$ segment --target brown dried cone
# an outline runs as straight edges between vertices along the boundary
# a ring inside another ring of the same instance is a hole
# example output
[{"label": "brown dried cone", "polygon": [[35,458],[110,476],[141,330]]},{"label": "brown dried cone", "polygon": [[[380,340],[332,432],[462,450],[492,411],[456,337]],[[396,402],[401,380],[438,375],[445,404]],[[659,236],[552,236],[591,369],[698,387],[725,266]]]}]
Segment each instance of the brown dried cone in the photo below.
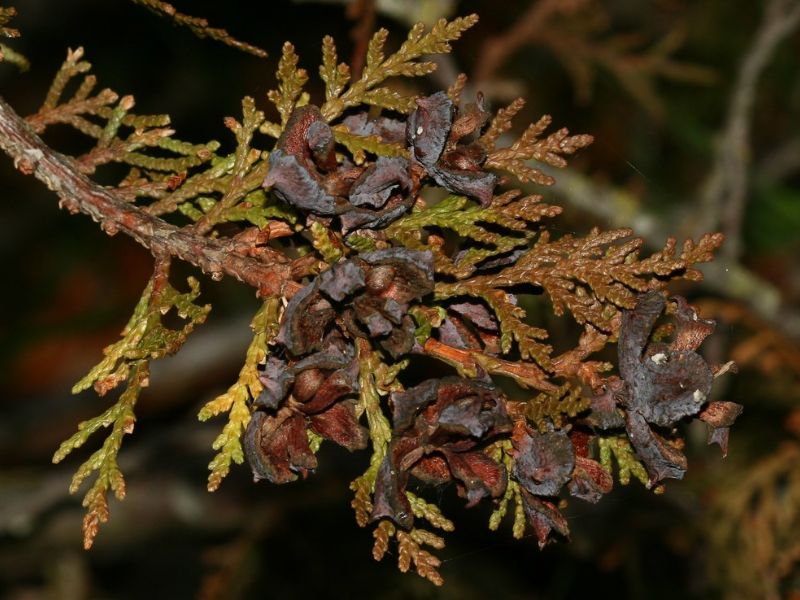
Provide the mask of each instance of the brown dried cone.
[{"label": "brown dried cone", "polygon": [[485,207],[491,203],[498,176],[483,168],[487,158],[487,150],[477,141],[461,143],[468,136],[476,137],[491,115],[483,108],[481,96],[461,114],[446,93],[441,92],[417,100],[417,109],[410,114],[406,122],[382,117],[370,121],[365,112],[350,116],[342,122],[349,133],[359,135],[380,135],[383,142],[398,145],[405,143],[410,151],[411,161],[401,156],[379,157],[371,164],[359,166],[347,159],[337,162],[334,131],[323,118],[319,108],[309,105],[295,109],[269,158],[270,169],[263,186],[271,190],[282,200],[318,217],[327,218],[338,216],[343,234],[358,228],[382,228],[403,215],[412,206],[424,177],[430,177],[436,183],[451,192],[477,198]]},{"label": "brown dried cone", "polygon": [[557,507],[557,498],[565,484],[573,496],[595,503],[613,488],[610,475],[596,462],[587,457],[588,441],[580,432],[569,437],[564,430],[541,433],[532,429],[522,421],[517,421],[512,436],[512,455],[514,459],[511,476],[520,486],[520,497],[525,514],[536,535],[540,548],[546,544],[552,531],[564,537],[568,536],[569,530],[566,520]]},{"label": "brown dried cone", "polygon": [[669,344],[652,340],[655,324],[667,306],[667,299],[660,292],[649,292],[640,296],[634,309],[623,312],[618,344],[621,379],[609,379],[605,393],[593,399],[590,423],[600,428],[607,429],[624,426],[635,450],[647,469],[652,485],[666,478],[682,479],[687,466],[685,457],[679,448],[663,437],[655,428],[671,427],[683,418],[696,416],[712,425],[709,440],[720,444],[727,453],[727,429],[742,409],[735,403],[707,402],[714,375],[712,367],[695,351],[714,327],[714,322],[701,319],[682,297],[673,297],[675,329],[673,339]]},{"label": "brown dried cone", "polygon": [[370,166],[357,166],[346,159],[339,165],[334,151],[335,141],[332,129],[323,119],[317,106],[307,105],[294,111],[269,158],[270,169],[263,186],[272,189],[281,200],[320,217],[339,217],[343,233],[358,228],[381,228],[400,217],[412,204],[419,188],[419,181],[413,178],[408,160],[401,157],[380,157]]},{"label": "brown dried cone", "polygon": [[484,497],[497,498],[504,493],[507,482],[506,468],[492,459],[482,450],[486,443],[511,430],[512,424],[507,412],[504,398],[491,386],[475,381],[454,377],[428,380],[404,392],[392,393],[393,419],[393,436],[376,479],[372,520],[390,519],[403,528],[410,529],[414,523],[410,504],[405,492],[409,474],[434,485],[455,480],[460,495],[468,499],[468,506],[473,506]]},{"label": "brown dried cone", "polygon": [[428,175],[438,184],[451,192],[476,198],[484,207],[491,203],[498,177],[482,168],[487,156],[486,150],[478,143],[458,144],[461,139],[473,133],[480,133],[480,128],[489,120],[489,113],[482,107],[482,96],[478,96],[478,103],[469,105],[464,113],[455,118],[456,110],[454,104],[445,92],[440,92],[417,100],[418,107],[409,117],[407,125],[407,141],[412,151],[413,160],[424,168]]},{"label": "brown dried cone", "polygon": [[276,483],[288,482],[316,468],[317,462],[309,442],[308,430],[351,450],[366,448],[368,440],[365,429],[356,420],[354,399],[358,392],[358,364],[352,341],[352,337],[373,337],[394,357],[410,351],[414,343],[414,324],[408,313],[409,302],[431,292],[433,283],[431,254],[397,248],[363,254],[356,258],[338,263],[295,294],[284,312],[281,328],[276,340],[292,357],[286,360],[270,356],[261,375],[263,391],[254,404],[258,407],[246,429],[244,449],[256,479],[267,479]]},{"label": "brown dried cone", "polygon": [[[317,352],[291,366],[278,359],[270,359],[262,379],[266,388],[256,403],[265,409],[275,409],[280,404],[284,405],[274,413],[257,410],[253,414],[244,436],[244,449],[256,480],[266,479],[274,483],[284,483],[295,480],[299,474],[304,477],[317,466],[317,460],[310,446],[308,430],[321,437],[335,442],[351,451],[366,448],[368,441],[366,430],[357,422],[354,397],[358,394],[358,363],[345,352]],[[333,368],[349,358],[349,362],[340,368]]]},{"label": "brown dried cone", "polygon": [[570,495],[595,504],[600,501],[603,495],[610,493],[613,488],[613,479],[610,473],[603,468],[601,464],[589,457],[590,447],[594,437],[585,431],[576,428],[571,431],[569,436],[575,451],[575,465],[571,479],[567,485]]},{"label": "brown dried cone", "polygon": [[294,356],[298,357],[324,347],[323,342],[331,329],[340,329],[346,337],[373,338],[394,357],[410,352],[414,342],[414,321],[407,313],[411,302],[433,291],[433,258],[430,252],[392,248],[362,254],[355,258],[337,263],[296,294],[287,306],[277,340]]}]

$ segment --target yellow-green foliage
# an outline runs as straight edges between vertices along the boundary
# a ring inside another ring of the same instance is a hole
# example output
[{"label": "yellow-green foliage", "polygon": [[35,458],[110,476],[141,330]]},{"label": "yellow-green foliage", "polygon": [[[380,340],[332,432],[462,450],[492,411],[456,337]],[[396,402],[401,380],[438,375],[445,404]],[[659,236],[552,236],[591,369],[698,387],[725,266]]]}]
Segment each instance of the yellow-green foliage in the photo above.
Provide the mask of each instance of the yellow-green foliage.
[{"label": "yellow-green foliage", "polygon": [[82,484],[93,472],[97,472],[97,477],[85,496],[82,504],[87,510],[83,523],[84,547],[88,550],[92,545],[100,524],[108,521],[109,513],[107,494],[108,490],[112,491],[118,499],[122,500],[126,492],[124,478],[117,462],[117,457],[124,435],[132,433],[136,419],[133,410],[141,389],[148,384],[149,365],[147,360],[138,360],[132,363],[128,385],[116,403],[99,416],[79,424],[78,431],[61,445],[52,458],[54,463],[59,463],[73,450],[82,446],[92,434],[102,428],[113,427],[100,449],[96,451],[79,467],[72,480],[69,493],[76,493]]},{"label": "yellow-green foliage", "polygon": [[512,536],[516,539],[521,539],[524,535],[527,524],[522,498],[519,485],[516,481],[510,480],[503,496],[499,501],[496,509],[491,513],[488,526],[490,530],[495,531],[499,528],[502,521],[508,511],[508,505],[513,499],[514,505],[514,511],[512,525]]},{"label": "yellow-green foliage", "polygon": [[[377,474],[386,452],[387,447],[392,435],[391,426],[381,407],[378,379],[381,374],[379,354],[366,347],[363,339],[358,339],[357,343],[360,367],[359,376],[360,395],[357,415],[366,414],[372,449],[372,454],[368,469],[351,483],[350,487],[354,494],[352,504],[358,524],[363,527],[367,525],[372,507],[371,495],[373,491]],[[396,374],[383,372],[382,381],[390,386],[387,376],[393,379]]]},{"label": "yellow-green foliage", "polygon": [[[73,450],[82,446],[95,431],[111,426],[112,430],[103,445],[77,470],[69,490],[74,493],[92,472],[97,471],[99,476],[84,498],[83,505],[88,509],[83,524],[85,546],[90,548],[101,524],[108,520],[107,490],[111,489],[120,500],[125,496],[123,476],[117,465],[117,457],[124,434],[132,432],[135,419],[133,409],[142,388],[148,385],[149,361],[173,353],[179,349],[195,326],[203,322],[210,309],[209,305],[199,306],[193,303],[199,294],[199,283],[194,279],[189,277],[190,292],[180,293],[169,284],[162,269],[164,265],[158,265],[157,272],[149,282],[122,334],[122,339],[104,350],[105,358],[72,388],[74,394],[93,386],[99,395],[103,395],[127,379],[128,384],[117,402],[102,414],[79,425],[78,432],[61,444],[53,458],[54,463],[60,462]],[[185,323],[181,329],[176,330],[165,327],[161,318],[172,309]]]},{"label": "yellow-green foliage", "polygon": [[204,232],[210,230],[213,226],[222,221],[247,220],[264,218],[264,211],[252,211],[252,206],[246,200],[252,195],[258,195],[262,192],[261,186],[268,171],[268,162],[261,160],[261,151],[251,148],[252,137],[264,121],[264,113],[256,109],[254,99],[246,96],[242,101],[242,123],[231,117],[226,118],[225,124],[234,134],[237,142],[230,171],[227,175],[227,184],[219,201],[209,207],[196,226],[198,230]]},{"label": "yellow-green foliage", "polygon": [[[16,14],[16,9],[12,7],[0,7],[0,37],[13,38],[19,37],[20,33],[17,29],[5,26]],[[29,69],[29,63],[26,58],[5,44],[0,43],[0,62],[3,61],[15,64],[23,71]]]},{"label": "yellow-green foliage", "polygon": [[612,455],[616,461],[618,468],[618,480],[623,485],[627,485],[633,476],[648,488],[651,488],[650,479],[645,468],[636,456],[626,436],[622,435],[598,438],[600,464],[608,472],[613,475]]},{"label": "yellow-green foliage", "polygon": [[417,324],[415,332],[415,337],[420,344],[424,344],[426,340],[430,337],[434,328],[440,327],[446,316],[446,310],[441,307],[435,307],[431,308],[420,306],[415,306],[410,308],[409,313],[415,320]]},{"label": "yellow-green foliage", "polygon": [[[36,132],[40,133],[53,124],[65,124],[96,140],[95,147],[77,159],[79,169],[90,175],[99,166],[113,162],[126,164],[137,169],[144,169],[151,179],[148,186],[132,188],[140,195],[155,197],[167,191],[168,185],[155,186],[154,181],[164,180],[163,173],[180,173],[212,160],[219,146],[218,142],[212,141],[205,144],[191,144],[173,138],[174,130],[168,128],[170,121],[169,115],[138,115],[131,112],[135,104],[133,96],[121,96],[106,88],[92,95],[97,83],[95,75],[85,75],[71,96],[65,94],[73,79],[88,72],[92,65],[83,59],[83,48],[69,51],[66,59],[55,76],[40,109],[25,119]],[[137,177],[127,177],[122,184],[141,186],[141,171],[136,171]],[[151,149],[159,155],[148,154]]]},{"label": "yellow-green foliage", "polygon": [[30,67],[30,63],[26,57],[5,44],[0,43],[0,62],[5,62],[16,65],[21,71],[27,71]]},{"label": "yellow-green foliage", "polygon": [[444,517],[439,507],[426,501],[407,490],[406,495],[408,499],[415,517],[427,520],[433,526],[444,531],[453,531],[455,527],[452,521]]},{"label": "yellow-green foliage", "polygon": [[517,342],[521,357],[525,359],[534,359],[539,365],[548,370],[551,368],[550,354],[552,353],[552,347],[548,345],[539,343],[539,340],[547,339],[549,335],[546,329],[532,326],[524,321],[527,315],[525,309],[517,305],[510,295],[505,290],[486,290],[481,296],[493,310],[500,324],[501,335],[500,339],[502,352],[507,353],[511,350],[512,340]]},{"label": "yellow-green foliage", "polygon": [[[409,214],[390,225],[386,231],[389,238],[401,242],[404,246],[421,250],[431,250],[435,258],[437,271],[461,279],[469,278],[482,262],[527,246],[537,230],[533,228],[542,218],[554,216],[560,212],[559,208],[542,203],[540,195],[520,196],[519,192],[512,192],[497,197],[490,207],[482,207],[462,196],[450,196],[434,205]],[[500,325],[502,351],[506,353],[511,350],[512,341],[516,341],[523,359],[532,358],[545,369],[549,369],[551,347],[538,341],[547,338],[546,330],[524,323],[525,310],[512,301],[499,285],[476,288],[461,286],[456,283],[437,282],[435,292],[438,300],[464,294],[482,297],[495,313]],[[438,242],[433,243],[425,236],[426,228],[452,231],[465,241],[466,249],[455,262],[444,254]],[[505,230],[501,234],[497,229]],[[487,224],[495,227],[489,229]]]},{"label": "yellow-green foliage", "polygon": [[[225,209],[218,217],[218,221],[248,223],[261,229],[265,228],[273,220],[283,220],[299,229],[302,225],[296,225],[298,221],[298,215],[291,207],[281,203],[266,194],[263,189],[255,189],[242,198],[236,205]],[[198,221],[210,212],[219,203],[213,197],[199,196],[191,200],[178,205],[177,210],[188,217],[193,221]],[[255,177],[248,177],[248,179],[255,179]]]},{"label": "yellow-green foliage", "polygon": [[[156,286],[155,276],[148,284],[122,334],[122,339],[104,349],[105,358],[72,388],[72,393],[78,393],[92,386],[101,397],[127,378],[132,365],[138,361],[156,359],[176,352],[197,325],[203,323],[210,309],[210,305],[199,306],[194,303],[200,293],[198,281],[191,277],[187,280],[191,291],[182,294],[165,281]],[[163,326],[162,317],[172,309],[185,323],[181,329],[176,330]]]},{"label": "yellow-green foliage", "polygon": [[[83,48],[70,52],[55,77],[40,109],[25,119],[38,134],[54,124],[65,124],[96,140],[95,147],[75,160],[82,172],[90,174],[103,165],[114,162],[126,164],[133,168],[116,189],[118,195],[132,202],[140,198],[152,199],[146,210],[155,217],[177,211],[196,222],[196,232],[205,233],[219,223],[235,221],[266,227],[271,219],[280,219],[292,224],[298,222],[295,211],[267,196],[261,186],[269,168],[262,150],[252,147],[253,135],[265,126],[264,113],[256,108],[254,98],[243,98],[241,121],[229,116],[224,122],[235,136],[236,145],[233,152],[224,156],[217,155],[221,143],[213,140],[204,144],[194,144],[175,139],[168,115],[138,115],[133,113],[134,101],[132,96],[120,96],[108,88],[94,93],[98,80],[90,74],[91,64],[83,59]],[[68,94],[72,80],[83,74],[82,81]]]},{"label": "yellow-green foliage", "polygon": [[286,42],[283,47],[276,75],[279,83],[279,90],[270,90],[267,95],[268,99],[276,106],[281,118],[281,125],[285,126],[291,114],[298,105],[304,86],[308,80],[307,72],[303,69],[297,67],[299,59],[291,43]]},{"label": "yellow-green foliage", "polygon": [[[403,96],[386,87],[377,87],[387,79],[396,76],[412,77],[429,74],[436,68],[434,62],[417,60],[420,56],[445,53],[451,50],[449,43],[457,39],[478,21],[476,14],[448,21],[442,18],[426,34],[424,25],[420,23],[414,26],[397,52],[385,57],[384,47],[388,37],[388,30],[382,29],[375,33],[368,45],[366,63],[360,78],[346,86],[349,76],[340,66],[334,67],[336,60],[336,51],[332,40],[323,43],[323,66],[328,78],[326,82],[326,100],[321,109],[323,116],[329,121],[339,116],[348,108],[362,104],[368,104],[409,113],[415,106],[413,96]],[[335,71],[337,76],[330,75]]]},{"label": "yellow-green foliage", "polygon": [[[512,536],[516,539],[521,539],[524,535],[527,524],[526,516],[524,510],[522,496],[519,485],[516,481],[509,479],[504,495],[498,502],[497,506],[490,516],[488,526],[491,531],[498,530],[502,521],[508,512],[509,504],[513,501],[514,510],[512,524]],[[495,461],[503,464],[509,472],[513,466],[513,460],[511,456],[512,444],[510,440],[504,440],[489,447],[488,454]]]},{"label": "yellow-green foliage", "polygon": [[[534,195],[520,197],[520,193],[511,193],[497,197],[490,207],[482,207],[462,196],[452,195],[433,205],[411,213],[392,223],[386,230],[387,236],[413,249],[429,249],[435,253],[437,271],[462,279],[472,275],[479,263],[490,258],[527,245],[535,232],[530,226],[536,224],[544,217],[557,215],[561,209],[541,202],[541,197]],[[457,262],[452,261],[434,244],[430,244],[425,237],[426,228],[448,229],[470,243]],[[502,234],[486,227],[486,223],[506,231]]]},{"label": "yellow-green foliage", "polygon": [[[272,219],[276,219],[285,221],[291,224],[296,224],[298,220],[298,215],[292,208],[268,196],[263,189],[257,189],[248,193],[237,205],[225,210],[221,219],[228,222],[246,222],[262,229],[266,227]],[[217,204],[212,200],[210,206]],[[202,202],[197,203],[201,205],[202,210]],[[204,214],[197,211],[200,215]]]},{"label": "yellow-green foliage", "polygon": [[344,254],[344,247],[341,241],[340,236],[319,222],[315,221],[311,225],[309,229],[312,237],[312,245],[328,264],[332,264],[338,261]]},{"label": "yellow-green foliage", "polygon": [[583,397],[579,386],[572,386],[566,383],[554,394],[542,393],[529,401],[526,406],[525,413],[527,419],[542,431],[548,431],[552,426],[560,430],[566,423],[565,417],[573,418],[590,407],[591,402],[589,398]]},{"label": "yellow-green foliage", "polygon": [[244,459],[240,438],[250,419],[249,401],[257,397],[264,388],[258,378],[258,365],[264,361],[268,352],[267,343],[276,335],[279,321],[280,298],[271,298],[266,301],[254,317],[251,326],[254,332],[254,337],[247,351],[244,365],[240,372],[238,380],[223,394],[205,404],[197,416],[202,422],[227,411],[228,421],[212,445],[213,449],[219,451],[209,464],[208,491],[215,491],[229,471],[232,462],[240,465]]},{"label": "yellow-green foliage", "polygon": [[[368,45],[365,68],[357,81],[352,82],[349,67],[338,61],[334,40],[328,36],[323,40],[320,76],[325,84],[326,101],[321,108],[322,115],[328,122],[338,117],[348,108],[365,104],[406,113],[415,107],[415,96],[402,94],[388,87],[378,87],[389,78],[398,76],[411,77],[429,74],[436,68],[435,62],[418,60],[421,56],[450,52],[450,42],[459,38],[462,33],[477,22],[476,15],[451,20],[441,19],[427,33],[423,24],[415,25],[398,51],[386,57],[384,51],[389,31],[382,29],[375,33]],[[280,125],[266,121],[260,127],[261,132],[278,138],[293,110],[308,103],[309,95],[303,91],[309,77],[305,69],[298,67],[299,59],[292,44],[285,42],[277,71],[278,89],[268,91],[268,98],[276,106],[281,120]],[[376,136],[361,136],[350,133],[342,124],[333,128],[337,142],[348,148],[357,164],[364,162],[366,152],[381,156],[405,156],[408,152],[398,145],[385,142]]]},{"label": "yellow-green foliage", "polygon": [[257,110],[255,106],[255,100],[247,95],[242,101],[243,119],[241,123],[230,117],[226,120],[226,124],[236,136],[237,146],[234,154],[235,158],[233,169],[234,176],[242,180],[252,165],[260,156],[260,152],[252,150],[250,146],[253,136],[265,119],[263,111]]},{"label": "yellow-green foliage", "polygon": [[350,79],[350,67],[345,63],[338,63],[337,53],[334,40],[331,36],[324,36],[322,46],[322,62],[319,69],[320,77],[325,84],[326,101],[338,97],[344,89]]},{"label": "yellow-green foliage", "polygon": [[357,135],[350,132],[345,125],[341,124],[332,128],[336,142],[344,146],[351,154],[354,162],[358,165],[363,164],[366,159],[366,152],[379,156],[392,157],[408,157],[408,151],[401,144],[385,142],[378,136],[374,135]]}]

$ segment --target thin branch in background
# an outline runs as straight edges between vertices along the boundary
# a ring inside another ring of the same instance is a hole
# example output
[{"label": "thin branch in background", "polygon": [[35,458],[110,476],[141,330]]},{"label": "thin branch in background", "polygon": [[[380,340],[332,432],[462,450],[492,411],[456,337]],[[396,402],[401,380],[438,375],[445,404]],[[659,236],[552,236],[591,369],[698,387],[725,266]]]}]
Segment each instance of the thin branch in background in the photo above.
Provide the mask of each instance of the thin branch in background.
[{"label": "thin branch in background", "polygon": [[800,171],[800,137],[796,137],[787,141],[778,147],[762,159],[756,167],[756,172],[757,176],[765,181],[776,182],[784,181],[798,171]]},{"label": "thin branch in background", "polygon": [[263,58],[267,56],[267,52],[260,48],[232,37],[225,29],[210,27],[206,19],[192,16],[178,12],[172,4],[159,0],[131,0],[135,3],[145,7],[154,13],[172,19],[176,24],[187,27],[197,36],[201,38],[207,37],[225,44],[229,46],[258,57]]},{"label": "thin branch in background", "polygon": [[741,339],[737,339],[728,351],[729,358],[740,368],[756,368],[766,377],[780,375],[796,378],[800,383],[800,347],[789,337],[783,328],[764,320],[753,312],[747,305],[725,299],[708,299],[697,301],[696,306],[705,318],[712,318],[726,324],[735,324],[747,334]]},{"label": "thin branch in background", "polygon": [[715,80],[715,74],[705,67],[674,59],[672,55],[683,45],[685,35],[681,27],[675,27],[660,39],[644,48],[645,37],[638,35],[609,35],[609,18],[601,3],[590,0],[540,0],[532,5],[507,32],[489,39],[483,44],[474,72],[475,81],[492,96],[502,96],[507,88],[512,88],[507,81],[499,81],[498,73],[505,64],[525,46],[540,46],[552,53],[572,79],[577,99],[582,102],[590,101],[595,74],[598,68],[608,71],[631,96],[655,118],[661,118],[665,111],[655,86],[657,77],[689,83],[707,84]]},{"label": "thin branch in background", "polygon": [[346,11],[347,17],[356,23],[351,32],[351,37],[354,43],[354,47],[350,65],[351,69],[352,77],[356,79],[360,78],[365,62],[370,38],[375,30],[376,14],[375,0],[356,0],[348,5]]},{"label": "thin branch in background", "polygon": [[728,598],[757,598],[769,600],[794,597],[786,592],[793,589],[800,558],[800,538],[797,534],[800,518],[797,499],[800,495],[800,478],[797,466],[800,459],[800,446],[794,441],[786,441],[774,452],[763,458],[745,473],[737,473],[725,487],[726,492],[714,499],[712,506],[712,518],[708,521],[704,538],[709,547],[709,573],[719,586],[729,588]]},{"label": "thin branch in background", "polygon": [[744,56],[730,100],[726,124],[720,136],[714,165],[704,185],[701,198],[702,206],[699,217],[695,220],[697,232],[721,228],[728,239],[722,250],[723,255],[729,258],[738,258],[742,252],[741,231],[748,188],[748,174],[751,160],[750,151],[750,135],[754,102],[759,78],[770,62],[779,44],[796,30],[800,22],[800,0],[771,0],[766,6],[763,18],[748,50]]},{"label": "thin branch in background", "polygon": [[573,13],[586,5],[590,0],[541,0],[533,3],[525,13],[518,19],[513,27],[499,36],[490,38],[485,42],[474,70],[474,79],[478,82],[485,82],[495,77],[498,70],[521,48],[532,43],[548,22],[554,15],[559,13],[564,14]]}]

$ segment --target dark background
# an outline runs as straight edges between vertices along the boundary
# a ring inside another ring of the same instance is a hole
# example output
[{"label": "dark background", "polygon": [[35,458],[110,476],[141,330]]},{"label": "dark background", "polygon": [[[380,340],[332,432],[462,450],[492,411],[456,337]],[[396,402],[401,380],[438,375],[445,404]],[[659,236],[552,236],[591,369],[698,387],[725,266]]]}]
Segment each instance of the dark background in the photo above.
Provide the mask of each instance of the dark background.
[{"label": "dark background", "polygon": [[[248,467],[235,468],[215,494],[204,491],[211,443],[224,421],[196,422],[198,408],[235,381],[249,339],[248,320],[258,304],[251,291],[232,282],[203,280],[204,297],[215,309],[178,355],[154,366],[152,383],[138,404],[136,434],[126,437],[120,457],[129,488],[125,502],[111,501],[111,518],[89,553],[81,550],[81,495],[66,494],[72,472],[95,449],[96,439],[57,467],[49,463],[53,452],[81,420],[100,413],[110,402],[89,392],[71,397],[69,387],[99,360],[103,346],[115,341],[150,273],[151,256],[131,240],[106,236],[91,220],[59,211],[53,194],[14,170],[10,160],[0,156],[0,245],[3,283],[0,357],[0,596],[8,598],[361,597],[388,598],[579,598],[588,594],[626,598],[799,597],[800,460],[794,460],[800,428],[800,351],[796,326],[800,293],[800,35],[792,32],[770,57],[757,85],[746,151],[749,161],[741,256],[725,257],[707,285],[677,286],[720,324],[708,351],[714,361],[737,359],[741,373],[718,382],[718,398],[743,403],[746,411],[733,431],[729,458],[722,460],[716,447],[706,448],[703,428],[688,430],[689,475],[656,497],[634,481],[594,505],[573,501],[566,510],[573,540],[539,550],[533,537],[514,542],[507,527],[488,533],[486,507],[467,511],[451,491],[425,490],[458,525],[442,552],[445,587],[438,589],[414,575],[397,573],[394,556],[373,563],[371,531],[355,526],[347,484],[363,470],[365,458],[323,445],[319,470],[310,480],[286,486],[252,485]],[[547,26],[549,33],[572,32],[602,53],[622,39],[634,42],[627,57],[643,57],[658,40],[680,31],[686,38],[671,56],[699,71],[643,74],[652,85],[655,101],[618,74],[638,65],[635,60],[589,65],[594,77],[589,93],[580,91],[550,46],[539,40],[520,48],[479,86],[497,107],[522,94],[529,100],[519,124],[549,112],[556,125],[595,135],[597,142],[572,162],[569,184],[544,193],[566,207],[554,233],[585,232],[592,226],[645,225],[648,244],[663,245],[663,231],[691,236],[693,223],[704,216],[703,189],[716,161],[740,65],[750,50],[767,2],[654,0],[575,2],[576,11]],[[83,46],[101,86],[136,96],[138,114],[169,113],[180,138],[197,142],[214,138],[234,147],[222,117],[240,114],[240,97],[250,94],[264,110],[283,40],[292,39],[318,93],[315,77],[321,36],[334,35],[342,58],[350,57],[352,23],[341,4],[196,0],[175,5],[269,51],[269,59],[258,59],[192,33],[124,0],[17,0],[19,39],[10,43],[33,62],[28,73],[0,64],[0,94],[22,115],[35,112],[68,48]],[[470,74],[485,52],[531,9],[529,1],[454,1],[452,14],[480,13],[482,21],[456,45],[450,67]],[[82,142],[68,131],[53,130],[46,139],[62,151],[81,152]],[[380,13],[376,23],[392,31],[391,44],[398,44],[409,24]],[[406,13],[442,10],[448,2],[412,2]],[[446,85],[431,79],[415,82],[421,93]],[[582,204],[576,181],[590,185],[589,203]],[[553,316],[546,325],[557,334],[570,331]],[[749,288],[725,272],[754,277]],[[741,578],[768,586],[743,589]]]}]

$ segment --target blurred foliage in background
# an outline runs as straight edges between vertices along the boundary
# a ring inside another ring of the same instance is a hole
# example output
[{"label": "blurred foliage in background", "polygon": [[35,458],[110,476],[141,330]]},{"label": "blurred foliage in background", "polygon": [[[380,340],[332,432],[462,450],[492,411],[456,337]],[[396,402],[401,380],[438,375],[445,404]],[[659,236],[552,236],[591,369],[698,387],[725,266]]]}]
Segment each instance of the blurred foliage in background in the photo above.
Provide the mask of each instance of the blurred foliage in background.
[{"label": "blurred foliage in background", "polygon": [[[289,38],[313,69],[324,33],[341,40],[340,56],[350,56],[365,32],[383,25],[399,40],[410,23],[477,11],[482,19],[418,92],[445,88],[460,71],[470,75],[470,93],[480,90],[497,106],[521,95],[528,100],[521,123],[545,113],[596,140],[545,198],[565,206],[562,230],[586,232],[593,226],[631,226],[654,247],[661,247],[668,231],[680,237],[721,229],[730,240],[702,285],[680,290],[719,326],[707,349],[710,361],[736,360],[740,373],[717,382],[718,398],[744,404],[726,460],[706,448],[703,428],[688,433],[690,468],[686,481],[670,483],[664,496],[652,496],[635,481],[596,506],[572,505],[567,509],[573,540],[538,551],[534,540],[514,541],[485,531],[486,514],[469,511],[447,493],[441,502],[463,524],[450,540],[441,571],[448,583],[440,589],[369,558],[370,533],[353,527],[346,486],[360,468],[345,452],[330,447],[315,480],[286,486],[251,485],[249,468],[237,468],[215,495],[205,492],[207,451],[217,429],[195,421],[198,408],[233,381],[248,343],[248,317],[258,304],[249,289],[228,281],[206,285],[205,297],[216,309],[179,355],[154,368],[152,385],[142,398],[137,429],[120,458],[128,479],[128,499],[112,505],[113,518],[91,552],[80,550],[80,501],[65,494],[78,456],[54,468],[49,458],[77,421],[102,411],[103,401],[89,393],[70,398],[69,389],[121,329],[150,271],[151,255],[128,239],[106,237],[90,220],[60,212],[49,191],[14,172],[10,160],[0,160],[0,236],[4,273],[0,358],[0,594],[7,598],[274,597],[476,598],[493,597],[558,599],[592,595],[626,598],[800,598],[800,191],[800,1],[718,2],[711,0],[505,0],[391,0],[343,2],[175,2],[176,6],[270,52],[266,60],[202,38],[129,2],[23,0],[13,25],[24,33],[13,47],[31,61],[30,71],[0,64],[0,91],[22,115],[34,111],[69,47],[84,46],[105,86],[135,95],[141,113],[169,113],[184,140],[224,138],[223,116],[238,113],[241,96],[253,95],[265,109],[281,45]],[[554,346],[570,325],[549,316]]]}]

